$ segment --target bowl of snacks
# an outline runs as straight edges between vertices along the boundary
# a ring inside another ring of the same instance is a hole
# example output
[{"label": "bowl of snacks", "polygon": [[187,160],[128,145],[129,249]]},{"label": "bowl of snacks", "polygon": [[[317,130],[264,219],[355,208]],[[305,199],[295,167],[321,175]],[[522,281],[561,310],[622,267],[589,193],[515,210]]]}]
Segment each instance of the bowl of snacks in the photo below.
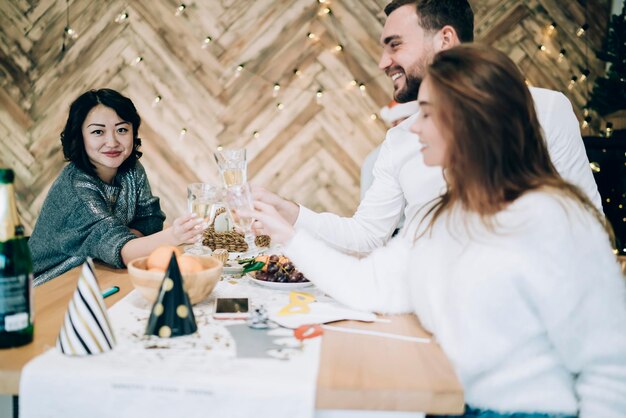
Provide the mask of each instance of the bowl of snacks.
[{"label": "bowl of snacks", "polygon": [[312,284],[304,275],[303,273],[297,270],[289,258],[285,256],[276,254],[270,255],[261,255],[251,259],[239,260],[251,281],[261,286],[279,289],[291,289],[311,286]]},{"label": "bowl of snacks", "polygon": [[191,303],[195,304],[207,298],[219,281],[222,273],[223,265],[221,261],[211,256],[195,256],[182,253],[177,247],[167,246],[161,246],[156,249],[148,256],[135,259],[128,264],[128,271],[133,285],[143,297],[151,303],[155,302],[172,254],[176,254],[177,261],[183,278],[183,282]]}]

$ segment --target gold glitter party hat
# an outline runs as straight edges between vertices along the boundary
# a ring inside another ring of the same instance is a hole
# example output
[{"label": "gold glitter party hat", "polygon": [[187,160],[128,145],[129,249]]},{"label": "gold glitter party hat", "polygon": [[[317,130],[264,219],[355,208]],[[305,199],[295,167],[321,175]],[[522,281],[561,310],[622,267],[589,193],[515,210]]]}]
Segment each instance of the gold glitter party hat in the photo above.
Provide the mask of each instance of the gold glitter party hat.
[{"label": "gold glitter party hat", "polygon": [[187,293],[183,285],[183,280],[175,254],[173,253],[156,301],[152,308],[146,331],[146,335],[153,335],[165,338],[181,336],[192,334],[198,330],[189,298]]}]

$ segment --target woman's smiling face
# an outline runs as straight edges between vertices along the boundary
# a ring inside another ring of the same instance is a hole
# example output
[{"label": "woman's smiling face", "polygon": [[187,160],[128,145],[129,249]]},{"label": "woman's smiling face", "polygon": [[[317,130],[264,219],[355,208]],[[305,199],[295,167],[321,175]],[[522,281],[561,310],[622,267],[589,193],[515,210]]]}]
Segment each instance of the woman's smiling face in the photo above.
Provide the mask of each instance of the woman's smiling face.
[{"label": "woman's smiling face", "polygon": [[429,166],[442,166],[445,168],[447,157],[447,153],[448,145],[442,131],[438,125],[435,117],[436,107],[436,98],[432,96],[432,89],[429,77],[426,77],[421,85],[418,96],[418,103],[420,107],[419,113],[417,119],[411,127],[411,131],[417,134],[422,145],[421,152],[425,164]]},{"label": "woman's smiling face", "polygon": [[131,154],[133,150],[133,133],[132,124],[121,119],[113,109],[100,104],[91,109],[82,126],[82,132],[85,151],[90,161],[94,165],[98,177],[106,183],[111,183],[121,165]]}]

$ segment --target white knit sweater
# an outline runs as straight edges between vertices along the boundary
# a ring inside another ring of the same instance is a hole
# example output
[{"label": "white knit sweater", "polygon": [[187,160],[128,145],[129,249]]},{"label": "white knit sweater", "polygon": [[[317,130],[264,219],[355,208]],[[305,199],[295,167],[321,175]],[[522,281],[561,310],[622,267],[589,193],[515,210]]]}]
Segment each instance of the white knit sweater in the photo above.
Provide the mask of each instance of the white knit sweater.
[{"label": "white knit sweater", "polygon": [[336,299],[354,308],[390,313],[415,312],[426,329],[432,332],[451,361],[465,389],[466,402],[471,406],[505,412],[541,412],[578,414],[582,417],[626,417],[626,287],[605,232],[596,220],[570,199],[543,192],[532,192],[524,195],[496,216],[497,232],[489,232],[475,215],[453,211],[437,222],[431,232],[414,242],[409,232],[362,260],[340,253],[303,231],[298,231],[283,250],[312,282]]}]

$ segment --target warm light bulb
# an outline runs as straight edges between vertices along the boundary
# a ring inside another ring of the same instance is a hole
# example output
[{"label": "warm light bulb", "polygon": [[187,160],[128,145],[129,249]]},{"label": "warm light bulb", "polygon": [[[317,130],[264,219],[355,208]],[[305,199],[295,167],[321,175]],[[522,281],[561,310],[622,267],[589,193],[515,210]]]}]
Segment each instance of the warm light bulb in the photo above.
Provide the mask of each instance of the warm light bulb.
[{"label": "warm light bulb", "polygon": [[185,11],[186,7],[187,6],[183,3],[182,3],[176,8],[175,15],[176,16],[180,16]]},{"label": "warm light bulb", "polygon": [[370,119],[373,120],[377,120],[378,117],[377,116],[375,113],[373,113],[370,115]]},{"label": "warm light bulb", "polygon": [[139,64],[143,61],[143,57],[139,56],[138,56],[133,60],[132,65],[135,66]]},{"label": "warm light bulb", "polygon": [[254,132],[253,130],[253,135],[252,133],[253,138],[258,138],[260,136],[259,132],[255,130]]},{"label": "warm light bulb", "polygon": [[202,47],[203,49],[207,48],[212,41],[212,38],[209,36],[208,36],[203,40]]},{"label": "warm light bulb", "polygon": [[568,85],[568,89],[571,90],[575,85],[577,81],[577,77],[575,76],[573,76],[570,80],[569,84]]},{"label": "warm light bulb", "polygon": [[73,40],[77,39],[78,35],[78,34],[75,30],[68,26],[66,27],[65,28],[65,32],[68,38],[73,39]]},{"label": "warm light bulb", "polygon": [[586,23],[577,29],[576,34],[578,37],[582,37],[588,29],[590,27]]},{"label": "warm light bulb", "polygon": [[279,92],[281,88],[280,84],[276,83],[273,86],[273,94],[272,92],[273,97],[277,97],[278,93]]},{"label": "warm light bulb", "polygon": [[566,50],[565,49],[561,49],[559,55],[557,59],[557,62],[561,63],[564,59],[566,54]]},{"label": "warm light bulb", "polygon": [[276,106],[276,107],[278,111],[282,111],[284,108],[285,107],[283,103],[278,103]]},{"label": "warm light bulb", "polygon": [[317,104],[321,104],[323,96],[323,92],[322,90],[318,90],[316,93],[316,100]]},{"label": "warm light bulb", "polygon": [[[610,122],[608,122],[606,126],[605,133],[605,137],[608,138],[612,137],[613,133],[613,124]],[[625,154],[626,156],[626,153]]]},{"label": "warm light bulb", "polygon": [[587,69],[582,70],[580,80],[581,81],[585,81],[588,77],[590,73],[591,72]]},{"label": "warm light bulb", "polygon": [[539,46],[538,44],[538,49],[543,52],[545,52],[547,49],[545,45],[541,44]]},{"label": "warm light bulb", "polygon": [[241,74],[244,68],[244,64],[241,64],[237,66],[235,72],[235,77],[239,77]]},{"label": "warm light bulb", "polygon": [[122,23],[127,20],[129,16],[127,12],[125,11],[121,13],[115,18],[115,22],[119,24]]}]

